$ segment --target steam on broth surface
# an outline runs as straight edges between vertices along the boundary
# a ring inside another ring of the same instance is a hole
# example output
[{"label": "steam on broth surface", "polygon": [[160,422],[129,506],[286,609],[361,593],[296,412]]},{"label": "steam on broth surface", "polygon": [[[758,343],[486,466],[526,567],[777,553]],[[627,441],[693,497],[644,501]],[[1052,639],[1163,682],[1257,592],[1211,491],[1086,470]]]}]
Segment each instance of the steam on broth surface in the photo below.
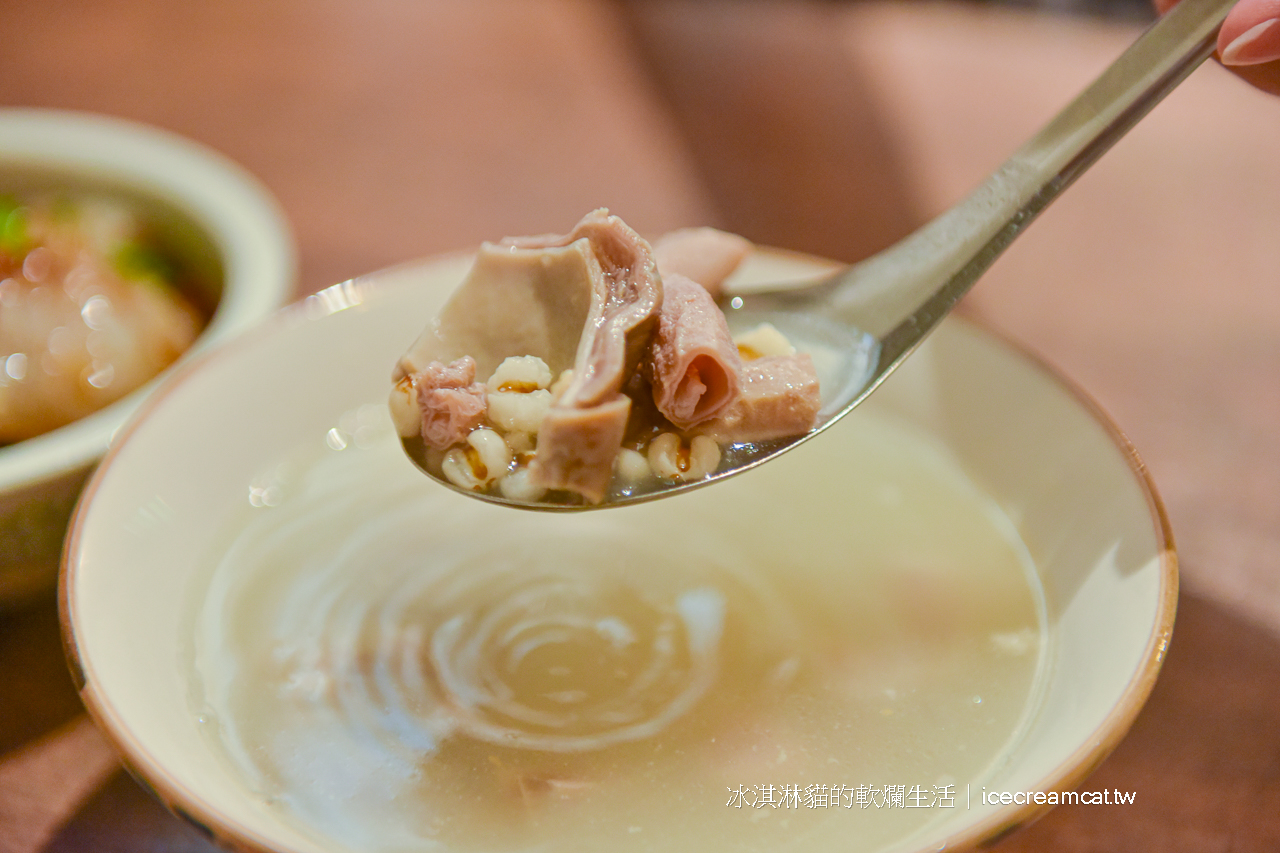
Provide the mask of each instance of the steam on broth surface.
[{"label": "steam on broth surface", "polygon": [[[367,406],[253,484],[202,591],[192,646],[193,702],[216,746],[281,817],[332,845],[354,850],[877,850],[964,809],[965,784],[981,785],[1006,754],[1035,705],[1044,648],[1044,611],[1033,569],[1011,526],[932,440],[871,407],[777,463],[704,492],[613,512],[555,515],[512,512],[448,492],[405,465],[383,406]],[[889,803],[883,792],[900,787],[926,798]]]}]

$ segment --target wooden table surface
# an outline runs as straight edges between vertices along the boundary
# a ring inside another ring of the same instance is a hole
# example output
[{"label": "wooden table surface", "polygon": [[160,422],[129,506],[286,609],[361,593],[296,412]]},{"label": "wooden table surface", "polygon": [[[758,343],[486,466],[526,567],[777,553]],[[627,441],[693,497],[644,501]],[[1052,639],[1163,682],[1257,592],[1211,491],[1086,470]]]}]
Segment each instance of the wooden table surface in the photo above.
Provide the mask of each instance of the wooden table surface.
[{"label": "wooden table surface", "polygon": [[[92,110],[160,125],[208,144],[246,165],[279,197],[295,229],[301,257],[300,295],[386,265],[507,235],[565,229],[589,208],[606,204],[646,233],[699,222],[721,225],[763,242],[853,260],[879,248],[959,198],[1136,35],[1137,26],[955,4],[565,0],[235,0],[198,4],[148,0],[1,0],[0,104]],[[1132,807],[1062,807],[996,845],[1002,851],[1275,851],[1280,846],[1280,104],[1209,66],[1181,87],[1038,222],[976,288],[963,309],[1035,349],[1092,392],[1141,450],[1163,494],[1178,540],[1183,582],[1174,639],[1161,678],[1132,732],[1087,785],[1138,792]],[[209,851],[209,843],[142,793],[83,714],[62,663],[53,604],[0,615],[0,851]]]}]

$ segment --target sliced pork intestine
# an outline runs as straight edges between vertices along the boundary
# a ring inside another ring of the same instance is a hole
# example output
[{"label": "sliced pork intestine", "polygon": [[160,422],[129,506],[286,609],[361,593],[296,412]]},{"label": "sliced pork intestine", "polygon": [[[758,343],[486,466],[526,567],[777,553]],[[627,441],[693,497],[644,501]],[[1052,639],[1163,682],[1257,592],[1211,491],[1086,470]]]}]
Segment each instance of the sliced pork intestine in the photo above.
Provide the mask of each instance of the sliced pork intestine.
[{"label": "sliced pork intestine", "polygon": [[707,227],[679,229],[662,235],[653,243],[653,250],[659,269],[664,276],[679,274],[700,284],[715,301],[722,295],[724,280],[735,271],[751,250],[752,244],[742,236]]},{"label": "sliced pork intestine", "polygon": [[618,218],[600,209],[586,216],[567,237],[537,238],[509,241],[517,249],[553,248],[563,241],[588,242],[594,261],[590,307],[580,335],[570,383],[550,409],[539,432],[537,452],[529,467],[530,481],[541,487],[574,491],[596,504],[605,498],[625,429],[631,401],[620,392],[624,382],[635,372],[656,328],[659,309],[663,301],[663,287],[649,244]]},{"label": "sliced pork intestine", "polygon": [[556,376],[569,369],[572,377],[543,422],[554,427],[540,432],[538,453],[530,467],[530,476],[540,487],[574,490],[595,503],[603,499],[612,471],[612,461],[620,446],[629,402],[620,388],[635,373],[656,327],[664,292],[649,244],[617,217],[601,209],[586,215],[569,234],[510,239],[483,245],[470,273],[442,310],[396,366],[394,382],[468,356],[474,359],[478,376],[489,376],[507,356],[537,356]]},{"label": "sliced pork intestine", "polygon": [[[486,399],[482,383],[508,357],[531,356],[541,359],[549,375],[564,377],[550,388],[553,402],[541,421],[527,479],[538,488],[572,491],[596,504],[607,496],[616,458],[633,417],[644,423],[630,431],[642,436],[652,428],[653,408],[677,429],[710,436],[722,443],[765,440],[808,432],[815,423],[820,402],[816,374],[807,356],[773,356],[744,362],[713,296],[751,248],[745,239],[709,228],[687,229],[661,237],[656,250],[618,218],[601,209],[585,216],[569,234],[518,238],[483,244],[468,277],[397,365],[392,380],[412,387],[422,412],[420,437],[436,450],[445,439],[465,440],[471,409],[432,413],[433,404]],[[427,378],[473,362],[475,377],[439,390]],[[411,412],[396,422],[405,438],[420,434]]]},{"label": "sliced pork intestine", "polygon": [[664,279],[664,298],[646,367],[653,389],[653,397],[659,411],[677,427],[688,428],[716,417],[726,411],[738,398],[743,365],[724,316],[705,288],[680,274],[668,273]]},{"label": "sliced pork intestine", "polygon": [[553,406],[544,419],[538,435],[537,451],[530,465],[530,475],[538,485],[576,492],[596,504],[606,495],[613,473],[614,463],[623,441],[631,408],[630,398],[618,393],[613,400],[593,407],[575,407]]},{"label": "sliced pork intestine", "polygon": [[563,246],[538,250],[484,242],[469,273],[441,311],[398,362],[393,380],[424,372],[434,362],[448,364],[467,356],[475,359],[477,376],[488,378],[507,356],[532,355],[542,359],[556,375],[573,366],[591,306],[593,274],[599,277],[599,267],[588,240],[582,239]]},{"label": "sliced pork intestine", "polygon": [[721,417],[700,424],[693,431],[713,438],[722,443],[767,441],[806,433],[814,427],[822,404],[817,374],[810,355],[802,354],[767,356],[744,362],[741,374],[741,394]]}]

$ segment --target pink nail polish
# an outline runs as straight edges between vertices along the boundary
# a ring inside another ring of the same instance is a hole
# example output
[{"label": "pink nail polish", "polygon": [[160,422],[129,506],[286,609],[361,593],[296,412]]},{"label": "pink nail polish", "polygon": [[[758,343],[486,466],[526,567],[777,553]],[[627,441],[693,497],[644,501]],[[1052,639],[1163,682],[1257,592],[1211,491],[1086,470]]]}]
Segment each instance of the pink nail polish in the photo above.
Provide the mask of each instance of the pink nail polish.
[{"label": "pink nail polish", "polygon": [[1254,26],[1239,36],[1220,52],[1222,64],[1230,66],[1243,66],[1260,64],[1280,59],[1280,19],[1270,19]]}]

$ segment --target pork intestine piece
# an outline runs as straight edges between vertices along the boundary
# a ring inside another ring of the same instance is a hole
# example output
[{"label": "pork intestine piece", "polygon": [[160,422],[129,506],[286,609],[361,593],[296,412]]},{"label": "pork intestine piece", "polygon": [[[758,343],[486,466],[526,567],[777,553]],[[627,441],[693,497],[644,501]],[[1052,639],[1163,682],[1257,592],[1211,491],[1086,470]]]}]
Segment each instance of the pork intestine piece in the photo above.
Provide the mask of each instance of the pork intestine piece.
[{"label": "pork intestine piece", "polygon": [[721,443],[764,441],[804,434],[814,429],[821,406],[821,399],[817,374],[810,355],[803,354],[767,356],[745,362],[741,368],[741,394],[723,416],[699,425],[694,432],[711,436]]},{"label": "pork intestine piece", "polygon": [[422,371],[411,376],[421,417],[420,435],[427,446],[440,450],[444,450],[465,440],[467,434],[483,423],[486,411],[486,387],[475,381],[476,365],[473,358],[466,356],[447,365],[434,360]]},{"label": "pork intestine piece", "polygon": [[705,288],[682,275],[664,272],[664,296],[646,367],[653,389],[653,397],[658,410],[677,427],[689,428],[724,413],[738,398],[743,365],[724,316]]},{"label": "pork intestine piece", "polygon": [[469,355],[475,362],[477,375],[488,378],[507,356],[532,355],[541,358],[555,374],[573,367],[592,301],[592,277],[600,270],[588,240],[584,239],[558,247],[538,250],[485,242],[481,247],[470,271],[453,295],[397,364],[393,380],[425,371],[432,362],[448,364]]},{"label": "pork intestine piece", "polygon": [[735,271],[752,249],[752,244],[744,237],[709,227],[682,228],[662,235],[653,243],[653,252],[659,269],[664,277],[679,274],[702,285],[715,301],[722,295],[724,280]]},{"label": "pork intestine piece", "polygon": [[540,357],[555,375],[572,368],[572,379],[551,408],[539,433],[538,450],[529,470],[531,479],[544,488],[573,490],[594,503],[604,499],[612,472],[613,459],[620,447],[630,401],[620,391],[648,348],[664,293],[649,244],[618,218],[601,209],[586,215],[569,234],[509,239],[483,245],[467,278],[394,369],[393,381],[421,374],[435,364],[449,364],[467,355],[474,359],[478,375],[489,376],[507,356]]},{"label": "pork intestine piece", "polygon": [[[550,238],[548,242],[587,239],[597,262],[598,274],[592,277],[592,297],[575,358],[571,382],[552,406],[539,432],[538,449],[529,469],[531,482],[549,489],[569,489],[598,504],[605,497],[612,476],[613,461],[621,445],[631,401],[621,393],[622,384],[634,374],[649,345],[663,300],[663,287],[649,244],[617,217],[599,209],[586,216],[566,238]],[[510,242],[525,249],[538,244],[538,238],[528,238]]]},{"label": "pork intestine piece", "polygon": [[[569,235],[508,239],[502,244],[517,249],[538,249],[551,248],[572,241],[587,241],[594,263],[590,280],[591,298],[585,322],[578,331],[573,380],[557,403],[558,407],[589,408],[611,401],[619,394],[623,383],[635,370],[657,325],[657,315],[663,300],[663,288],[650,245],[619,218],[600,208],[584,217]],[[553,375],[557,375],[557,367],[549,362]]]},{"label": "pork intestine piece", "polygon": [[611,401],[592,407],[553,406],[542,422],[538,436],[537,451],[530,465],[530,476],[539,485],[549,488],[564,489],[580,494],[593,503],[599,503],[605,496],[613,474],[614,462],[623,441],[631,406],[630,398],[618,393]]}]

